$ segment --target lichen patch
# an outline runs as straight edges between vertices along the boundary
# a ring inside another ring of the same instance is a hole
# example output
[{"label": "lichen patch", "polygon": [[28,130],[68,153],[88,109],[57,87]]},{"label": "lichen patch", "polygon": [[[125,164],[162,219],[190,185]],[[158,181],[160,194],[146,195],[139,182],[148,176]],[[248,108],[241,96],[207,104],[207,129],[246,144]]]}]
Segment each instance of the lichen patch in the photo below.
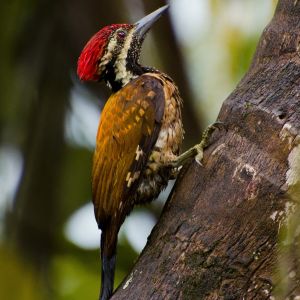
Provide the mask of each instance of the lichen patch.
[{"label": "lichen patch", "polygon": [[133,271],[130,275],[129,279],[126,281],[123,287],[123,291],[124,290],[129,286],[133,279],[134,273]]},{"label": "lichen patch", "polygon": [[294,139],[295,135],[295,132],[293,132],[294,130],[291,124],[289,123],[285,123],[285,124],[282,128],[280,132],[279,136],[282,141],[284,141],[288,143],[289,149],[292,149]]},{"label": "lichen patch", "polygon": [[286,207],[286,213],[289,213],[290,208],[294,209],[295,204],[299,203],[300,195],[300,144],[298,136],[297,136],[293,142],[297,144],[296,145],[291,151],[288,157],[288,165],[289,167],[286,173],[286,181],[287,193],[290,199],[290,204],[287,204],[291,206],[292,207]]},{"label": "lichen patch", "polygon": [[270,217],[274,222],[278,213],[278,211],[274,211],[270,216]]},{"label": "lichen patch", "polygon": [[300,144],[299,144],[293,148],[288,157],[289,168],[286,174],[286,182],[288,186],[289,187],[294,186],[300,183]]}]

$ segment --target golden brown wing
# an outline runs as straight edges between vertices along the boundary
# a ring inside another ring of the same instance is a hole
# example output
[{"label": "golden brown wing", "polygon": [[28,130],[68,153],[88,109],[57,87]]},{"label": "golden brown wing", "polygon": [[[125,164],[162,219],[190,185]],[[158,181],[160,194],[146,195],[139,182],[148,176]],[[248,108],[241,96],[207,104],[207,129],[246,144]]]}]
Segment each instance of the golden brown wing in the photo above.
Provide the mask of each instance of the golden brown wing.
[{"label": "golden brown wing", "polygon": [[98,130],[96,146],[94,157],[92,178],[93,200],[96,219],[100,228],[113,217],[114,214],[128,206],[126,202],[130,196],[129,192],[135,192],[131,189],[135,186],[151,152],[157,139],[163,117],[165,98],[162,83],[156,78],[149,75],[143,75],[128,84],[119,91],[110,97],[103,110]]}]

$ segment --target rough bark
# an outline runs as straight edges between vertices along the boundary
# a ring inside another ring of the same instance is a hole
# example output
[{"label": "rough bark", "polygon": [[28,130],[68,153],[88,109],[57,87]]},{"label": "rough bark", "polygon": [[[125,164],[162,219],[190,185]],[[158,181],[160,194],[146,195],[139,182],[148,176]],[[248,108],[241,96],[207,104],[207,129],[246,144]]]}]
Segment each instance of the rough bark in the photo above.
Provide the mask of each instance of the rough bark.
[{"label": "rough bark", "polygon": [[152,232],[147,245],[132,271],[111,299],[292,299],[300,299],[300,279],[299,264],[296,235],[300,230],[290,230],[288,218],[296,209],[299,198],[300,170],[300,21],[300,0],[280,0],[274,18],[261,37],[255,57],[249,71],[234,91],[225,101],[221,109],[218,119],[227,125],[227,131],[216,132],[211,139],[211,146],[205,151],[203,168],[193,162],[182,172],[156,226]]}]

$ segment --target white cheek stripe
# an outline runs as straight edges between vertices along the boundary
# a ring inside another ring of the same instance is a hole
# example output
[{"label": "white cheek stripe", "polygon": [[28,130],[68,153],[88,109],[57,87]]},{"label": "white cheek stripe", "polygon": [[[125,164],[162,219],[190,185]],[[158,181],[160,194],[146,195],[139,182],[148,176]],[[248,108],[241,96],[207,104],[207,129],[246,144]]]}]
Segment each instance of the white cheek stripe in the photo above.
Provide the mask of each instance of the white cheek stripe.
[{"label": "white cheek stripe", "polygon": [[123,85],[125,85],[131,80],[134,78],[134,75],[129,71],[126,68],[127,61],[126,61],[129,49],[133,38],[134,30],[131,30],[126,39],[121,52],[118,57],[114,65],[116,76],[115,80],[117,81],[121,81]]},{"label": "white cheek stripe", "polygon": [[107,50],[105,54],[102,58],[99,65],[100,69],[100,72],[102,72],[105,68],[108,63],[109,63],[112,58],[114,50],[117,44],[117,40],[114,36],[110,41],[107,47]]}]

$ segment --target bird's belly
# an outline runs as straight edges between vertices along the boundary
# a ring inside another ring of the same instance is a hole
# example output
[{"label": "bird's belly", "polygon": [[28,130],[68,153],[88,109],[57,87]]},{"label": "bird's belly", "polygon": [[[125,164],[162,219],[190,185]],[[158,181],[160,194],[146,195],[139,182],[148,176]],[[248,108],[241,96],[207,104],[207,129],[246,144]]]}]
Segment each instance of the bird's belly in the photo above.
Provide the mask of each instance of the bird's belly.
[{"label": "bird's belly", "polygon": [[183,139],[183,129],[180,115],[173,114],[167,118],[166,117],[167,122],[164,122],[153,150],[149,157],[146,168],[142,175],[142,178],[137,189],[137,203],[149,202],[158,197],[159,193],[167,186],[169,178],[174,175],[174,170],[168,166],[168,163],[172,161],[176,158],[180,151],[181,144]]},{"label": "bird's belly", "polygon": [[150,176],[144,177],[142,181],[140,183],[137,190],[136,199],[135,203],[138,204],[149,202],[157,198],[161,191],[167,186],[169,177],[168,179],[160,174],[156,173],[157,174],[151,174]]}]

